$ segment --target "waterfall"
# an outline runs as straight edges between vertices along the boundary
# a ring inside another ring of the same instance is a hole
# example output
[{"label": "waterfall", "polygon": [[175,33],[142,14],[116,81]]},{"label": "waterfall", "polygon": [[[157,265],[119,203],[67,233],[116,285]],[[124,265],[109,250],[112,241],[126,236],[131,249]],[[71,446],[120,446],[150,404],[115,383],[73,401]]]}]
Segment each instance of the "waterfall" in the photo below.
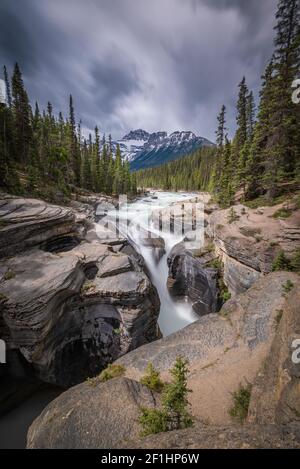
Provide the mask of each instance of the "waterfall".
[{"label": "waterfall", "polygon": [[[175,301],[170,295],[167,286],[168,271],[167,258],[172,248],[183,239],[183,234],[170,233],[170,230],[157,230],[154,225],[151,216],[154,211],[168,207],[174,202],[187,200],[194,196],[191,194],[185,194],[165,192],[157,192],[154,199],[149,196],[129,204],[124,208],[121,207],[118,212],[118,228],[121,234],[126,237],[135,248],[143,257],[151,276],[151,280],[157,289],[160,299],[161,305],[159,319],[159,326],[164,337],[180,329],[193,322],[199,318],[193,310],[190,301]],[[155,255],[155,248],[147,245],[143,241],[144,237],[140,234],[142,233],[149,232],[163,239],[165,244],[165,254],[158,261]],[[107,213],[109,218],[110,212]]]}]

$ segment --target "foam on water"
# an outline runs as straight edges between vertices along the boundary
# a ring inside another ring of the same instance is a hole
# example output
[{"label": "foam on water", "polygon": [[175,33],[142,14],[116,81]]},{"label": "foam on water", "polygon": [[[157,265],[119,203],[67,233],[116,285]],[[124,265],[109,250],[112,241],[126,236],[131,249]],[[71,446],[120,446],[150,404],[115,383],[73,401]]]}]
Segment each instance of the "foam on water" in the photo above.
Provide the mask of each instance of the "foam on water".
[{"label": "foam on water", "polygon": [[[162,334],[166,336],[182,328],[198,319],[198,316],[193,311],[191,303],[187,301],[174,301],[170,295],[167,286],[168,271],[167,260],[169,254],[172,248],[183,239],[182,234],[170,233],[170,231],[158,231],[154,226],[151,220],[151,215],[155,210],[165,208],[169,206],[174,202],[188,200],[195,194],[186,194],[163,192],[157,192],[155,201],[149,197],[144,198],[130,204],[124,209],[121,208],[118,213],[119,223],[119,231],[130,240],[138,252],[142,255],[151,274],[151,279],[157,290],[160,298],[161,304],[159,319],[159,324]],[[153,248],[144,245],[140,240],[140,228],[152,232],[164,239],[165,243],[166,254],[161,259],[158,264],[154,256]]]}]

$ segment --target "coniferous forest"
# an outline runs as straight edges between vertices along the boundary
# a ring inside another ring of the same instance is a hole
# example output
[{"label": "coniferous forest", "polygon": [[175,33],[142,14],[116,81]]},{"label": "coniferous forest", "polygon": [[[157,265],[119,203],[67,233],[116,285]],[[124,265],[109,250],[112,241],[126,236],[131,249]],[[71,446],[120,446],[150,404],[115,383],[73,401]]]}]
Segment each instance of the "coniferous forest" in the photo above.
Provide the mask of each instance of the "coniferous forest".
[{"label": "coniferous forest", "polygon": [[110,135],[107,142],[104,136],[101,140],[99,129],[95,126],[94,135],[90,134],[88,139],[82,137],[81,122],[76,122],[73,99],[71,94],[69,100],[69,115],[66,120],[60,112],[57,118],[49,101],[46,110],[41,111],[37,102],[32,110],[23,81],[21,71],[17,62],[10,81],[7,70],[4,65],[4,78],[6,89],[6,103],[0,103],[0,187],[11,193],[22,195],[35,195],[52,200],[68,198],[73,188],[83,188],[91,191],[117,195],[123,193],[135,195],[136,191],[136,174],[130,174],[128,162],[122,158],[119,146],[114,151]]},{"label": "coniferous forest", "polygon": [[237,126],[234,138],[229,141],[226,125],[226,107],[223,105],[217,118],[216,145],[214,149],[201,149],[183,159],[158,167],[138,172],[138,184],[143,187],[162,188],[168,190],[209,190],[214,194],[215,200],[223,206],[229,206],[232,202],[237,191],[242,200],[251,200],[260,197],[273,200],[285,190],[291,190],[299,184],[300,172],[300,105],[292,101],[293,85],[294,80],[299,77],[300,63],[300,6],[297,0],[280,0],[278,4],[275,29],[274,52],[263,75],[258,107],[256,110],[253,92],[248,88],[245,76],[239,84],[236,108],[236,120]]}]

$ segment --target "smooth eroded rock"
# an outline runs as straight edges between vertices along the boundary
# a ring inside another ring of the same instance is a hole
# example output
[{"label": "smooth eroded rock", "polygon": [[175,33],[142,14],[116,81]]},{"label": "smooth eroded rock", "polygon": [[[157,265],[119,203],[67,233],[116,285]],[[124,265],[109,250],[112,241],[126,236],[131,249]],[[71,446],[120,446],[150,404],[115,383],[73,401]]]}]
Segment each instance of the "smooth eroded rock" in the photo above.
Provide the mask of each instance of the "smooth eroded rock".
[{"label": "smooth eroded rock", "polygon": [[75,215],[71,210],[60,206],[52,205],[37,199],[8,198],[8,197],[0,200],[0,258],[10,256],[23,251],[34,246],[40,245],[54,238],[58,238],[64,235],[75,232]]},{"label": "smooth eroded rock", "polygon": [[191,252],[185,249],[184,243],[180,243],[173,248],[168,258],[169,273],[167,285],[171,294],[175,298],[188,298],[192,303],[194,311],[201,316],[207,314],[216,312],[217,308],[217,293],[216,276],[210,271],[204,268],[200,260],[193,256]]},{"label": "smooth eroded rock", "polygon": [[87,449],[114,448],[121,441],[138,437],[141,430],[139,423],[140,407],[155,407],[156,403],[154,396],[145,386],[126,378],[117,378],[104,383],[94,385],[87,383],[80,384],[66,392],[50,403],[32,424],[28,433],[27,448],[36,449],[77,449],[82,448]]}]

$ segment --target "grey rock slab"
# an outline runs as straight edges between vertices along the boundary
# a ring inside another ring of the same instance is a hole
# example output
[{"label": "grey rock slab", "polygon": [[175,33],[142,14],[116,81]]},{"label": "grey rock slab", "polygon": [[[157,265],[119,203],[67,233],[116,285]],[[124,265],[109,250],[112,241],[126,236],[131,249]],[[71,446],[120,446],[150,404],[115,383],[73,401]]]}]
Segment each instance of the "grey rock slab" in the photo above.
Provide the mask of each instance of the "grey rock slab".
[{"label": "grey rock slab", "polygon": [[155,407],[155,399],[152,393],[144,386],[126,378],[117,378],[95,386],[85,383],[77,386],[66,392],[48,405],[42,413],[32,424],[28,433],[27,448],[41,449],[50,448],[64,449],[81,448],[107,449],[114,448],[120,441],[139,436],[141,429],[139,423],[140,407]]}]

